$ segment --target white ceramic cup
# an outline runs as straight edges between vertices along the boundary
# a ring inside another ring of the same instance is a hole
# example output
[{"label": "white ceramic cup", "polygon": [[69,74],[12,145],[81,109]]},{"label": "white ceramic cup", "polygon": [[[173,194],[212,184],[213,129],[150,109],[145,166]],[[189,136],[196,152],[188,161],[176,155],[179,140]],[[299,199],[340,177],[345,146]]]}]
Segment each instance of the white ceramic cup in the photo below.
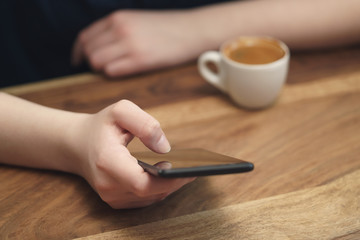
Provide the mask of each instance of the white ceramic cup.
[{"label": "white ceramic cup", "polygon": [[[213,85],[227,94],[240,106],[251,109],[258,109],[267,107],[273,104],[277,98],[287,78],[290,54],[288,47],[282,42],[276,39],[269,37],[240,37],[226,42],[220,47],[220,51],[209,51],[204,53],[199,57],[198,64],[199,71],[203,78]],[[282,50],[284,54],[281,58],[269,63],[261,64],[255,64],[241,63],[230,59],[227,53],[241,44],[252,45],[260,42],[267,42]],[[211,62],[217,67],[217,73],[211,70],[207,64]]]}]

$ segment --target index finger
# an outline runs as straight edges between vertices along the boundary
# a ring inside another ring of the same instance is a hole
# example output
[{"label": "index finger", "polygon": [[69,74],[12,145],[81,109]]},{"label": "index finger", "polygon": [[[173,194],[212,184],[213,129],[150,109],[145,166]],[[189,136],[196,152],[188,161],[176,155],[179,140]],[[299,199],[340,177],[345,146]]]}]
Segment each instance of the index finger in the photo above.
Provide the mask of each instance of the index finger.
[{"label": "index finger", "polygon": [[74,43],[72,51],[72,55],[71,59],[72,65],[79,65],[83,59],[83,50],[84,52],[83,45],[84,43],[88,42],[88,40],[93,38],[96,36],[101,35],[102,32],[106,31],[109,26],[108,27],[108,22],[105,16],[105,18],[98,20],[91,24],[80,32],[77,37]]},{"label": "index finger", "polygon": [[122,100],[115,104],[113,110],[114,120],[118,126],[125,129],[141,140],[147,147],[156,152],[160,153],[164,153],[169,152],[171,148],[169,143],[163,131],[160,126],[160,123],[150,115],[141,109],[133,103],[127,100]]},{"label": "index finger", "polygon": [[92,23],[83,30],[82,30],[81,34],[80,34],[82,38],[89,39],[91,39],[96,36],[108,29],[110,27],[108,19],[108,17],[104,17]]}]

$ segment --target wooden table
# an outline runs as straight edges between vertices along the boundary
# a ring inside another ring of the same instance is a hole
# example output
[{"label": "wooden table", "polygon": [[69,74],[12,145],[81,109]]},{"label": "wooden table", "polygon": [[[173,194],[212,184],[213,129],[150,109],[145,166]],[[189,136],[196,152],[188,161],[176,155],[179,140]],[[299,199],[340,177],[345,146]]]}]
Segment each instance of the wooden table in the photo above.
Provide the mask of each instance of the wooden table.
[{"label": "wooden table", "polygon": [[[124,210],[114,210],[104,203],[82,178],[67,173],[29,169],[0,165],[0,239],[68,239],[77,238],[100,239],[360,239],[360,46],[326,51],[293,53],[288,80],[277,103],[273,107],[260,111],[248,111],[237,107],[226,97],[200,77],[194,62],[173,68],[156,71],[119,80],[107,80],[99,75],[85,74],[4,89],[10,93],[47,106],[73,111],[93,113],[118,100],[125,98],[135,102],[159,120],[174,148],[198,147],[251,161],[256,165],[252,173],[200,178],[172,195],[162,202],[142,209]],[[131,151],[146,150],[137,139],[128,146]]]}]

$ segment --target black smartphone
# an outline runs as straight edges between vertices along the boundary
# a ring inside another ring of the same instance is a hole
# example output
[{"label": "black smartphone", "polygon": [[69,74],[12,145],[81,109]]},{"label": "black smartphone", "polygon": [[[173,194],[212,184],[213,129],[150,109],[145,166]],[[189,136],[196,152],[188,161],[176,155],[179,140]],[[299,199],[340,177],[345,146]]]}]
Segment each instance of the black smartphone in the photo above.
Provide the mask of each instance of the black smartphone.
[{"label": "black smartphone", "polygon": [[[144,168],[144,170],[153,175],[163,177],[170,178],[193,177],[226,174],[242,173],[251,171],[254,169],[254,165],[250,162],[224,155],[201,149],[177,149],[165,154],[159,154],[148,151],[149,152],[142,152],[132,153],[135,158],[137,158],[139,165]],[[162,161],[167,161],[171,163],[173,167],[170,169],[162,169],[152,165]]]}]

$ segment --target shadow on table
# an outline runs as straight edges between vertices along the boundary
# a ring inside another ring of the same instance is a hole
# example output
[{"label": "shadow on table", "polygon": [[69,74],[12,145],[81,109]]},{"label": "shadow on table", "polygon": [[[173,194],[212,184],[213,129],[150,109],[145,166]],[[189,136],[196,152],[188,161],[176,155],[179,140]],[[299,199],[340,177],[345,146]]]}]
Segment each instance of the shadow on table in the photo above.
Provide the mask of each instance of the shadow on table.
[{"label": "shadow on table", "polygon": [[[171,195],[163,201],[148,207],[136,209],[122,210],[114,210],[101,200],[95,193],[88,196],[87,208],[92,210],[86,218],[90,220],[91,219],[97,223],[91,233],[79,232],[76,233],[77,237],[104,232],[112,231],[162,220],[211,209],[216,208],[223,204],[219,200],[221,197],[221,192],[215,192],[211,186],[210,177],[201,177]],[[220,215],[218,221],[220,222],[223,220]],[[84,223],[78,222],[81,226]]]}]

